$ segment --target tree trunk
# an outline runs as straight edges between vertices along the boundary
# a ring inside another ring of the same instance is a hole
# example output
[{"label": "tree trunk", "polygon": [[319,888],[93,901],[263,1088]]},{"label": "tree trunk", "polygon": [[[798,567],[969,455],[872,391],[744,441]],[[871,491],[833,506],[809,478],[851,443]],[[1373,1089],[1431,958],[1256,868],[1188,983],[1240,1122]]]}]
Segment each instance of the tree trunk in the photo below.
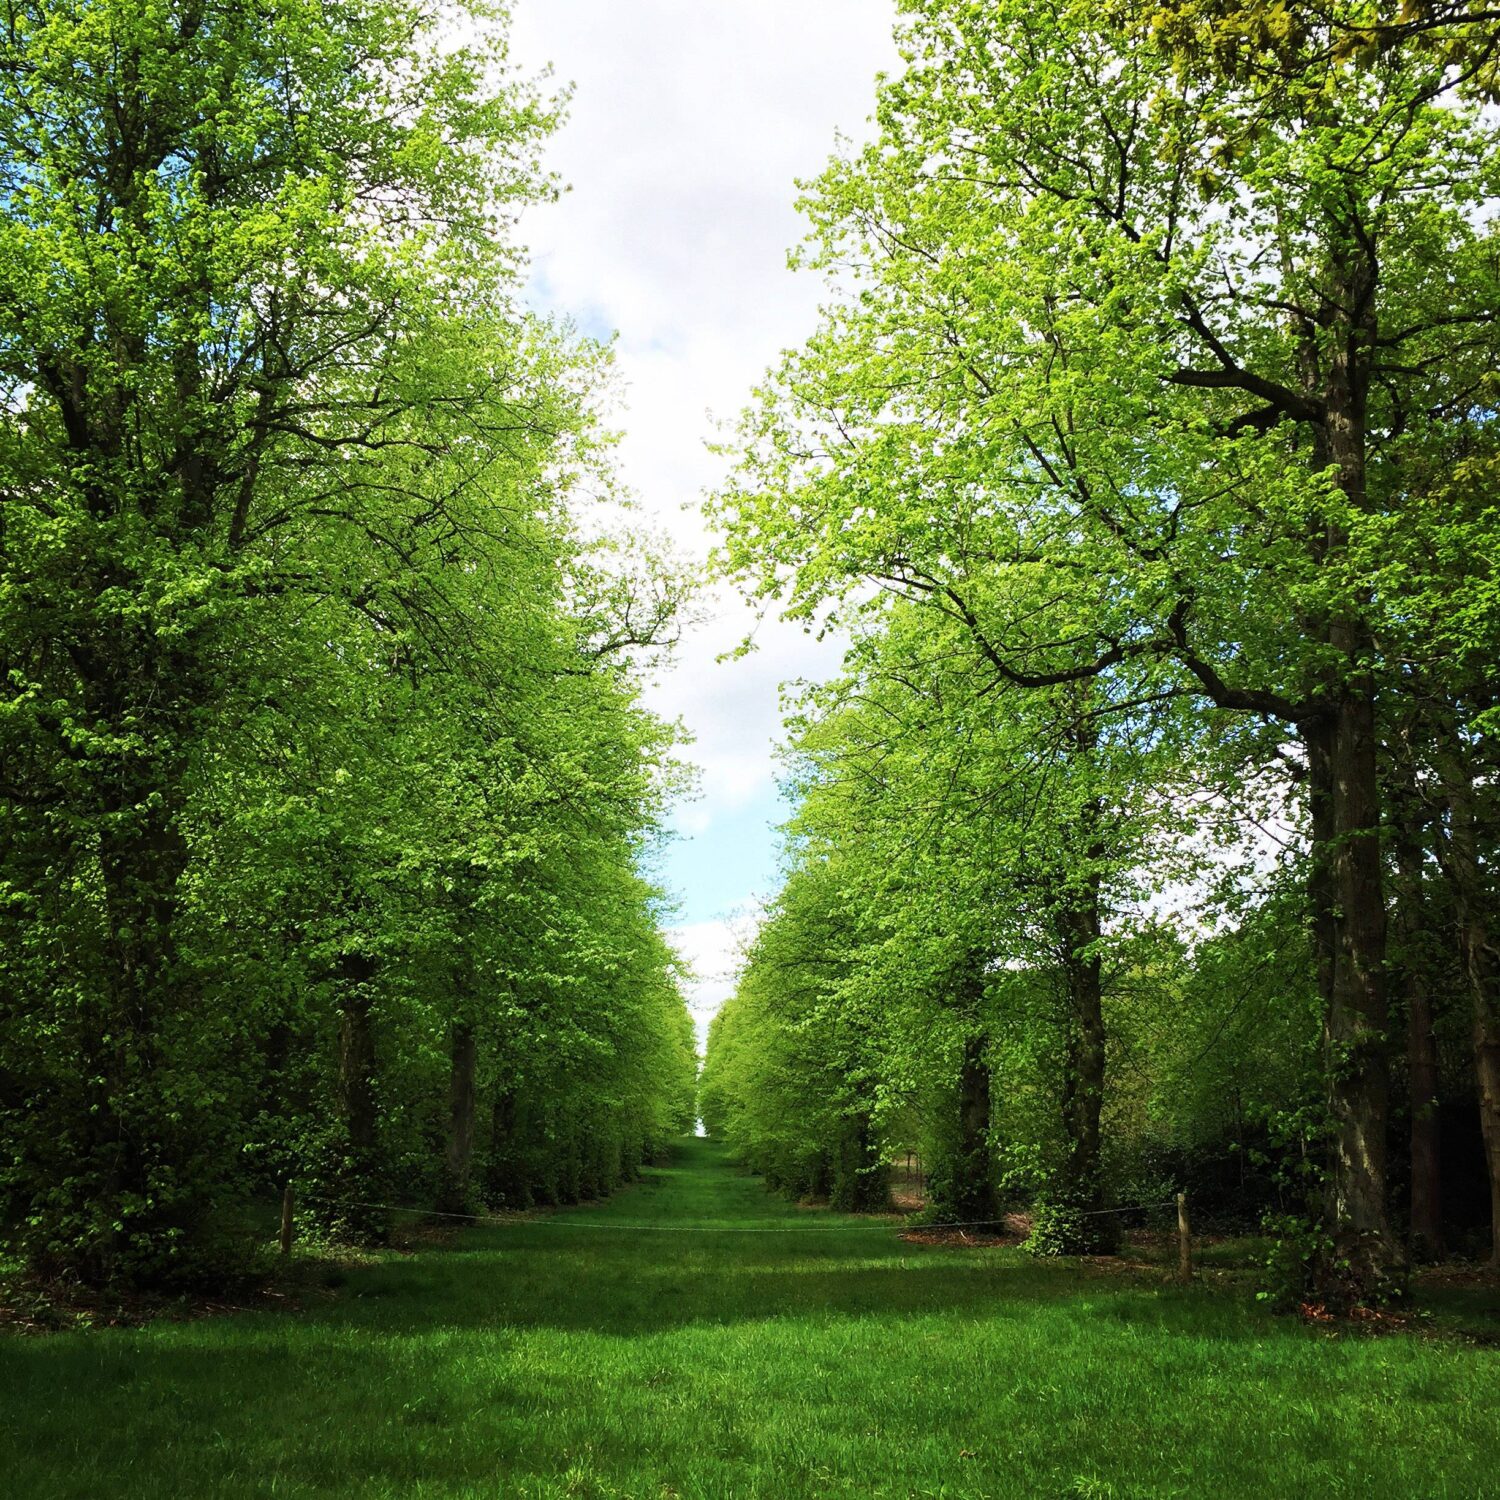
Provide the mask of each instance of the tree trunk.
[{"label": "tree trunk", "polygon": [[1308,793],[1310,830],[1307,884],[1310,930],[1312,939],[1317,986],[1325,1017],[1333,1007],[1335,966],[1335,900],[1332,856],[1335,843],[1333,800],[1332,736],[1326,723],[1316,721],[1304,726],[1304,746],[1308,761]]},{"label": "tree trunk", "polygon": [[1496,996],[1500,970],[1489,928],[1482,871],[1480,865],[1472,778],[1456,749],[1446,744],[1437,757],[1450,814],[1447,865],[1454,893],[1461,964],[1473,1011],[1472,1033],[1481,1122],[1491,1195],[1491,1264],[1500,1269],[1500,996]]},{"label": "tree trunk", "polygon": [[447,1160],[447,1178],[442,1207],[450,1212],[461,1213],[470,1209],[470,1190],[475,1129],[477,1063],[478,1055],[476,1030],[472,1023],[458,1022],[452,1028],[450,1038],[450,1133]]},{"label": "tree trunk", "polygon": [[349,1165],[354,1183],[359,1186],[373,1167],[377,1133],[378,1113],[374,1087],[376,1059],[371,1013],[373,1001],[370,984],[376,970],[373,958],[363,953],[342,954],[338,964],[340,1025],[337,1090],[340,1116],[345,1126]]},{"label": "tree trunk", "polygon": [[1418,970],[1410,967],[1402,975],[1407,1008],[1409,1095],[1411,1118],[1410,1166],[1411,1174],[1410,1229],[1414,1255],[1428,1261],[1440,1260],[1444,1252],[1441,1201],[1441,1143],[1437,1093],[1439,1074],[1432,1005],[1427,986]]},{"label": "tree trunk", "polygon": [[512,1088],[502,1087],[495,1092],[491,1113],[490,1137],[485,1170],[486,1189],[490,1201],[509,1207],[530,1207],[532,1198],[522,1159],[522,1126],[517,1097]]},{"label": "tree trunk", "polygon": [[858,1147],[860,1171],[856,1205],[859,1211],[875,1213],[889,1212],[891,1208],[891,1197],[889,1168],[883,1156],[880,1139],[870,1115],[862,1114],[858,1117],[856,1138]]},{"label": "tree trunk", "polygon": [[389,1213],[383,1205],[383,1184],[378,1151],[379,1104],[376,1090],[377,1056],[372,1016],[377,962],[371,954],[354,951],[341,953],[332,966],[331,978],[338,1018],[337,1051],[334,1096],[336,1118],[342,1130],[328,1168],[329,1225],[333,1232],[358,1242],[379,1243],[389,1230]]},{"label": "tree trunk", "polygon": [[[1385,982],[1385,912],[1380,840],[1381,787],[1378,774],[1374,648],[1362,600],[1331,602],[1322,634],[1330,656],[1321,673],[1318,709],[1304,720],[1313,802],[1314,927],[1325,1001],[1325,1065],[1333,1130],[1331,1170],[1325,1211],[1333,1248],[1313,1267],[1321,1296],[1333,1303],[1365,1303],[1404,1290],[1405,1257],[1389,1226],[1387,1200],[1388,1018]],[[1371,356],[1377,340],[1378,261],[1356,197],[1327,205],[1329,277],[1338,311],[1328,333],[1321,430],[1314,438],[1315,463],[1334,466],[1344,499],[1355,513],[1369,510],[1366,463]],[[1315,533],[1314,558],[1336,578],[1350,547],[1348,533],[1338,522],[1324,522]]]},{"label": "tree trunk", "polygon": [[[1476,1006],[1473,1035],[1482,1129],[1488,1170],[1491,1199],[1491,1266],[1500,1271],[1500,1028],[1492,1000],[1488,1007]],[[1473,954],[1478,935],[1471,929],[1464,939],[1466,954]]]},{"label": "tree trunk", "polygon": [[980,950],[962,952],[950,978],[949,1003],[964,1036],[955,1091],[942,1096],[933,1123],[928,1180],[928,1204],[938,1217],[954,1223],[993,1219],[998,1211],[998,1184],[994,1158],[990,1143],[991,1077],[985,1051],[982,1010],[987,983],[987,959]]},{"label": "tree trunk", "polygon": [[1434,1262],[1442,1257],[1440,1125],[1437,1104],[1439,1075],[1431,998],[1421,959],[1426,928],[1421,830],[1425,822],[1408,772],[1404,771],[1393,805],[1390,827],[1397,886],[1394,917],[1399,953],[1400,991],[1406,1007],[1409,1107],[1410,1111],[1410,1241],[1414,1258]]},{"label": "tree trunk", "polygon": [[1102,1185],[1100,1169],[1100,1121],[1105,1082],[1106,1042],[1102,1000],[1102,963],[1098,947],[1101,935],[1098,873],[1090,873],[1081,886],[1069,892],[1060,920],[1069,1011],[1068,1022],[1067,1071],[1063,1092],[1063,1115],[1070,1150],[1065,1169],[1065,1188],[1071,1200],[1097,1208]]},{"label": "tree trunk", "polygon": [[974,1221],[994,1218],[998,1211],[996,1175],[989,1137],[991,1110],[991,1075],[984,1053],[983,1035],[972,1031],[965,1039],[960,1073],[958,1105],[958,1135],[954,1175],[953,1210],[960,1220]]},{"label": "tree trunk", "polygon": [[[81,1162],[97,1182],[95,1246],[79,1268],[86,1279],[103,1282],[121,1275],[159,1281],[169,1279],[204,1214],[201,1196],[187,1207],[185,1195],[204,1192],[194,1170],[206,1142],[194,1129],[208,1124],[184,1115],[164,1098],[163,1043],[169,1042],[174,1018],[192,1007],[177,958],[178,887],[189,857],[180,829],[181,767],[175,757],[135,757],[128,750],[104,787],[98,873],[108,936],[101,998],[83,1035],[83,1070],[91,1095]],[[101,689],[100,718],[113,726],[131,724],[135,703],[113,685]]]},{"label": "tree trunk", "polygon": [[[1325,1018],[1325,1062],[1334,1135],[1327,1210],[1334,1248],[1319,1269],[1322,1293],[1334,1299],[1361,1302],[1401,1288],[1405,1257],[1390,1228],[1387,1209],[1388,1015],[1384,975],[1385,915],[1379,832],[1379,793],[1373,687],[1357,672],[1351,690],[1340,694],[1333,709],[1330,746],[1332,850],[1319,852],[1331,867],[1333,962],[1331,992]],[[1365,643],[1347,624],[1334,631],[1348,659],[1363,659]]]},{"label": "tree trunk", "polygon": [[806,1197],[814,1199],[825,1199],[831,1197],[834,1186],[834,1165],[829,1151],[819,1148],[812,1158],[804,1176],[804,1183],[797,1186],[805,1192]]}]

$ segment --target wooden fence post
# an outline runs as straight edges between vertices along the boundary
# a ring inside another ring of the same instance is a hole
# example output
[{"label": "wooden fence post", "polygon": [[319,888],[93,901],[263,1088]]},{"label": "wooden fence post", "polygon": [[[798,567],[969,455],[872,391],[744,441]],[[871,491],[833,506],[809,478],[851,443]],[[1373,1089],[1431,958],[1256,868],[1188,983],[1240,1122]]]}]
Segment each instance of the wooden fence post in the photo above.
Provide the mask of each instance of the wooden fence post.
[{"label": "wooden fence post", "polygon": [[1191,1280],[1192,1274],[1192,1259],[1190,1225],[1187,1204],[1187,1196],[1185,1192],[1179,1192],[1176,1196],[1178,1227],[1178,1244],[1179,1254],[1178,1271],[1179,1279],[1184,1282]]},{"label": "wooden fence post", "polygon": [[283,1256],[290,1256],[293,1240],[294,1218],[294,1192],[291,1184],[287,1183],[284,1188],[282,1203],[280,1235],[280,1251]]}]

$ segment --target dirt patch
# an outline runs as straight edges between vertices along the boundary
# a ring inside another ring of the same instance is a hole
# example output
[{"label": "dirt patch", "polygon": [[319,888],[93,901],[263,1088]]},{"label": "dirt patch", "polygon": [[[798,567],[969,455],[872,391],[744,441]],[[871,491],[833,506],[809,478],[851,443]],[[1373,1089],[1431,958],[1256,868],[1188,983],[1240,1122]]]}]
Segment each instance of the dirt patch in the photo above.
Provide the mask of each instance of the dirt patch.
[{"label": "dirt patch", "polygon": [[104,1293],[73,1286],[26,1283],[0,1288],[0,1333],[35,1335],[100,1328],[136,1328],[156,1321],[185,1322],[234,1313],[294,1310],[315,1294],[331,1295],[330,1288],[310,1282],[254,1287],[232,1295],[183,1295]]},{"label": "dirt patch", "polygon": [[1412,1273],[1415,1284],[1428,1287],[1481,1288],[1500,1289],[1500,1270],[1488,1265],[1469,1262],[1446,1262],[1441,1264],[1419,1267]]},{"label": "dirt patch", "polygon": [[73,1283],[41,1281],[25,1275],[0,1280],[0,1334],[35,1335],[100,1328],[134,1328],[161,1321],[178,1323],[247,1312],[294,1312],[308,1305],[337,1297],[352,1271],[376,1263],[377,1254],[350,1247],[318,1247],[228,1290],[198,1293],[129,1292],[86,1288]]},{"label": "dirt patch", "polygon": [[1019,1242],[1015,1237],[992,1233],[955,1229],[945,1229],[939,1226],[909,1229],[900,1235],[901,1240],[908,1243],[954,1247],[989,1247],[1014,1246]]},{"label": "dirt patch", "polygon": [[1027,1237],[1031,1230],[1031,1215],[1022,1213],[1007,1213],[994,1226],[950,1226],[938,1224],[912,1227],[902,1232],[900,1239],[910,1243],[971,1247],[979,1246],[984,1247],[1015,1246]]},{"label": "dirt patch", "polygon": [[451,1248],[469,1226],[462,1223],[415,1222],[402,1225],[392,1230],[390,1238],[390,1248],[404,1254],[416,1253],[424,1250]]},{"label": "dirt patch", "polygon": [[1357,1307],[1345,1315],[1339,1316],[1329,1311],[1323,1304],[1304,1302],[1299,1304],[1297,1311],[1303,1322],[1311,1326],[1330,1328],[1353,1328],[1370,1333],[1406,1333],[1414,1331],[1425,1331],[1416,1315],[1384,1309]]}]

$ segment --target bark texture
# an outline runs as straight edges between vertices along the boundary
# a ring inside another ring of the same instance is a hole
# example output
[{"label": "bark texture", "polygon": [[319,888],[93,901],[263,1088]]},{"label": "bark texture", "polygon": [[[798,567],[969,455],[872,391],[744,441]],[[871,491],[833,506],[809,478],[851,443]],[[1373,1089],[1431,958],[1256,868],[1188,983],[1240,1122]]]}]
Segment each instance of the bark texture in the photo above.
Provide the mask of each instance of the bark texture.
[{"label": "bark texture", "polygon": [[459,1022],[452,1027],[450,1035],[450,1127],[442,1207],[447,1211],[461,1213],[469,1210],[475,1135],[478,1049],[476,1028],[469,1022]]},{"label": "bark texture", "polygon": [[1398,946],[1398,979],[1406,1016],[1410,1144],[1410,1243],[1414,1259],[1436,1261],[1443,1255],[1441,1188],[1441,1147],[1438,1099],[1439,1076],[1432,999],[1420,959],[1427,930],[1423,877],[1423,847],[1420,834],[1424,823],[1415,789],[1408,783],[1399,788],[1393,806],[1391,843],[1395,876],[1394,933]]},{"label": "bark texture", "polygon": [[1483,872],[1479,857],[1474,781],[1457,753],[1450,745],[1440,756],[1439,767],[1449,811],[1449,836],[1446,862],[1454,892],[1461,966],[1472,1009],[1472,1036],[1480,1114],[1491,1199],[1491,1264],[1500,1269],[1500,996],[1497,992],[1500,964],[1491,932]]},{"label": "bark texture", "polygon": [[1069,892],[1059,921],[1064,942],[1063,963],[1068,1005],[1067,1063],[1065,1068],[1062,1104],[1068,1148],[1064,1185],[1071,1199],[1097,1208],[1101,1186],[1100,1161],[1100,1123],[1105,1084],[1106,1042],[1103,1008],[1102,960],[1100,956],[1101,922],[1098,876],[1093,874]]}]

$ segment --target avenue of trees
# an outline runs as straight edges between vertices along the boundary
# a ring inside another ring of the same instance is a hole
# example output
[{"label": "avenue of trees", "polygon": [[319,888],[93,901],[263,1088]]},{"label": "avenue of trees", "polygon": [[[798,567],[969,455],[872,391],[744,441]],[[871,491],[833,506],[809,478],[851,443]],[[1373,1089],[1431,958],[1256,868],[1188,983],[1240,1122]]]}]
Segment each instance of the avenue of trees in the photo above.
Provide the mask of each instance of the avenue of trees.
[{"label": "avenue of trees", "polygon": [[612,1189],[693,1118],[693,1034],[643,870],[671,781],[670,732],[638,703],[640,662],[671,636],[679,586],[640,548],[628,560],[574,518],[586,498],[610,491],[606,452],[592,415],[602,352],[520,308],[516,212],[552,192],[537,157],[555,110],[506,64],[503,11],[370,1],[310,7],[279,0],[14,0],[0,17],[0,1204],[0,1244],[40,1273],[97,1283],[178,1284],[233,1275],[267,1236],[266,1209],[287,1181],[322,1229],[378,1237],[393,1204],[456,1210],[570,1200]]},{"label": "avenue of trees", "polygon": [[700,1106],[707,1124],[783,1186],[860,1206],[882,1201],[884,1159],[924,1141],[937,1214],[988,1218],[1003,1198],[1037,1207],[1037,1248],[1080,1249],[1108,1240],[1106,1207],[1189,1185],[1217,1208],[1276,1212],[1306,1276],[1332,1300],[1399,1292],[1410,1260],[1462,1244],[1493,1255],[1500,1221],[1500,982],[1496,952],[1497,710],[1500,651],[1500,242],[1495,17],[1471,6],[1124,4],[903,0],[904,70],[881,87],[876,140],[835,160],[805,194],[812,232],[803,258],[832,288],[820,328],[772,374],[747,422],[743,470],[718,501],[725,571],[758,597],[852,640],[842,679],[807,694],[794,728],[788,876],[710,1039]]}]

